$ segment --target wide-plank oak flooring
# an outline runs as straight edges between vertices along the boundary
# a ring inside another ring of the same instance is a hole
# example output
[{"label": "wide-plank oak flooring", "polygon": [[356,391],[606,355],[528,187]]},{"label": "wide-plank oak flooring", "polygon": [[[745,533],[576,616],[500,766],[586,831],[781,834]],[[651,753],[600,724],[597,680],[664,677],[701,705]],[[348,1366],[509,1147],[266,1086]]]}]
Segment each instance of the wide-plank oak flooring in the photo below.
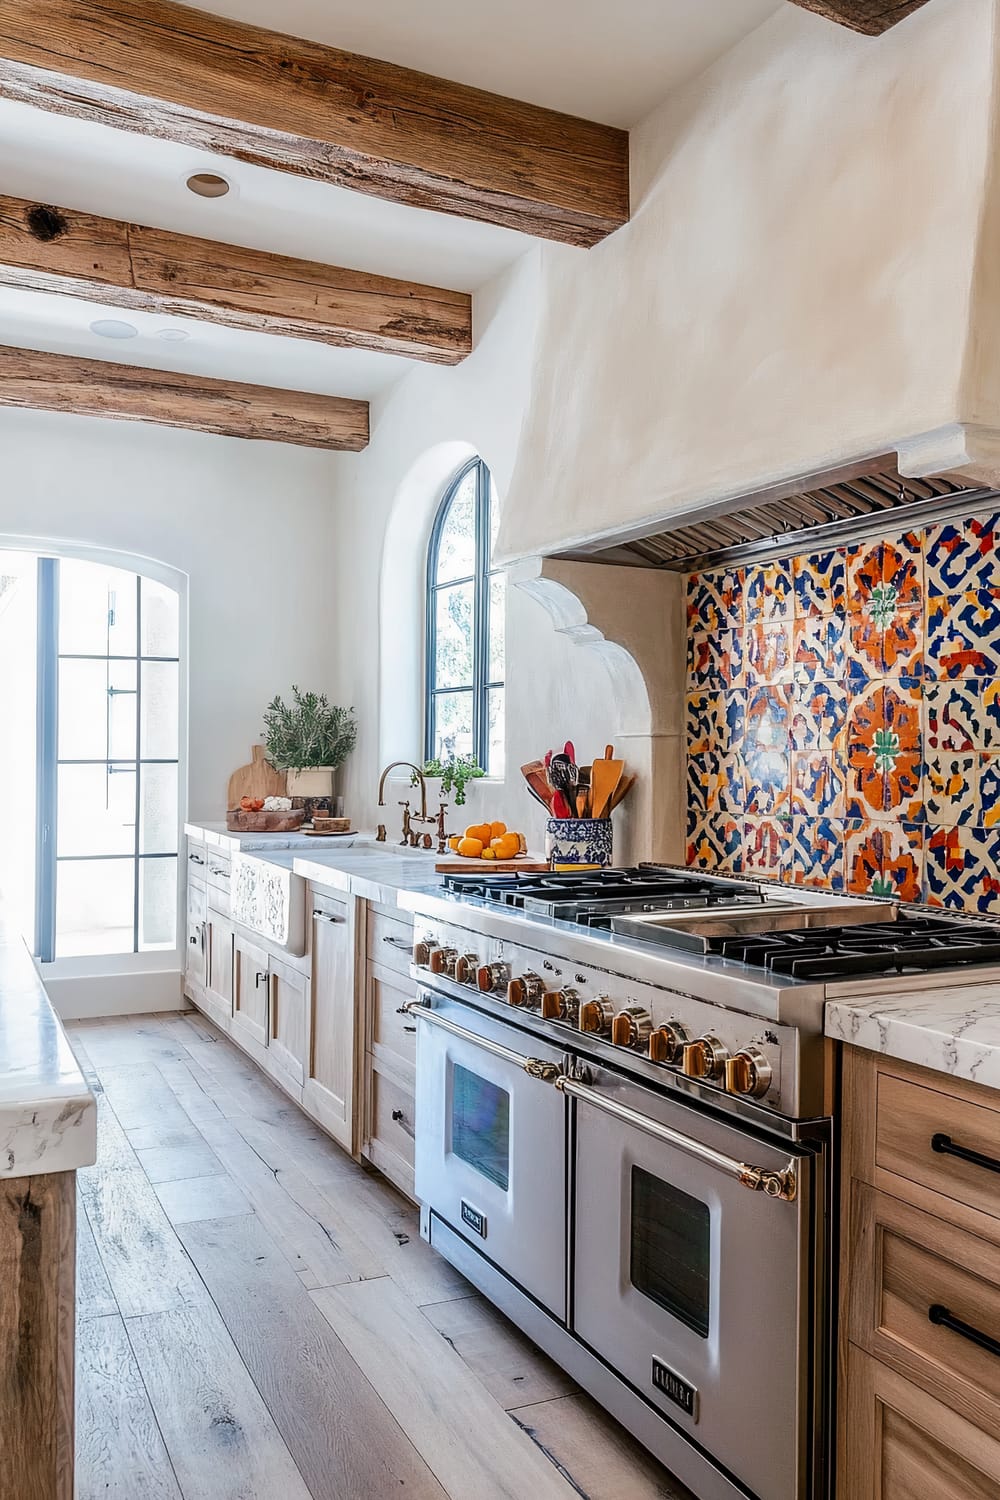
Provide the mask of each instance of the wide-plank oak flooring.
[{"label": "wide-plank oak flooring", "polygon": [[222,1035],[194,1012],[71,1023],[69,1036],[99,1101],[99,1161],[79,1174],[77,1403],[77,1500],[389,1500],[580,1500],[690,1500],[688,1493],[420,1238],[416,1210],[379,1175],[353,1162]]}]

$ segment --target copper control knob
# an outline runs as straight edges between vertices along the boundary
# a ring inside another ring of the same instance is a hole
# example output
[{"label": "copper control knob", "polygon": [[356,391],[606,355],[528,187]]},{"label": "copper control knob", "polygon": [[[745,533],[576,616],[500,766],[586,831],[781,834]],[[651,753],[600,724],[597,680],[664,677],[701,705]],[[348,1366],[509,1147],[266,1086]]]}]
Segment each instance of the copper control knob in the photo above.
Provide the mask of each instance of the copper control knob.
[{"label": "copper control knob", "polygon": [[507,1001],[510,1005],[534,1009],[539,1007],[544,991],[544,984],[540,976],[533,972],[529,972],[524,975],[510,980],[507,987]]},{"label": "copper control knob", "polygon": [[771,1065],[764,1053],[757,1047],[751,1045],[742,1049],[725,1062],[725,1086],[727,1091],[734,1094],[758,1098],[767,1093],[773,1077]]},{"label": "copper control knob", "polygon": [[705,1078],[711,1080],[722,1077],[729,1054],[728,1050],[718,1038],[712,1035],[705,1035],[684,1046],[683,1053],[683,1072],[685,1076],[696,1078]]},{"label": "copper control knob", "polygon": [[478,956],[474,953],[467,953],[459,956],[455,965],[455,980],[461,984],[472,984],[477,982]]},{"label": "copper control knob", "polygon": [[430,968],[432,973],[440,975],[453,976],[458,956],[456,949],[444,947],[433,948],[430,955]]},{"label": "copper control knob", "polygon": [[581,1004],[579,1009],[578,1026],[580,1031],[606,1035],[610,1031],[614,1016],[613,1002],[605,995]]},{"label": "copper control knob", "polygon": [[432,946],[429,942],[423,941],[414,942],[412,957],[413,964],[420,967],[428,967]]},{"label": "copper control knob", "polygon": [[490,993],[500,989],[506,984],[510,976],[509,966],[505,963],[497,962],[482,966],[478,969],[477,976],[478,988],[485,993]]},{"label": "copper control knob", "polygon": [[676,1064],[681,1062],[685,1045],[690,1041],[690,1035],[686,1027],[675,1020],[654,1029],[649,1038],[649,1056],[652,1061],[668,1064]]},{"label": "copper control knob", "polygon": [[573,988],[548,992],[543,995],[541,1001],[541,1015],[543,1019],[563,1021],[573,1025],[578,1024],[580,1004],[578,992]]},{"label": "copper control knob", "polygon": [[614,1045],[642,1050],[646,1048],[652,1029],[652,1019],[648,1011],[643,1007],[635,1005],[625,1008],[614,1017],[611,1030],[611,1039]]}]

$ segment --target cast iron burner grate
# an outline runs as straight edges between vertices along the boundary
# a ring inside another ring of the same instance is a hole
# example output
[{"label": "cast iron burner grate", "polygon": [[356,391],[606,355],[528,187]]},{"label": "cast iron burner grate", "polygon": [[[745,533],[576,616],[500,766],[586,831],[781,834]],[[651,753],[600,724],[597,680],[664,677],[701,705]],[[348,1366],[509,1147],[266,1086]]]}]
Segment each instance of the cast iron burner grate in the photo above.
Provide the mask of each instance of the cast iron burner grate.
[{"label": "cast iron burner grate", "polygon": [[686,875],[671,868],[646,865],[628,868],[545,874],[452,874],[445,877],[443,886],[454,894],[485,899],[516,908],[558,915],[568,913],[575,921],[592,912],[624,904],[642,910],[666,910],[673,906],[724,907],[760,904],[760,887],[740,882]]},{"label": "cast iron burner grate", "polygon": [[918,974],[936,969],[1000,963],[1000,926],[981,925],[935,918],[901,917],[896,922],[867,925],[787,930],[780,932],[709,938],[707,950],[722,957],[757,967],[775,975],[818,982],[865,976]]}]

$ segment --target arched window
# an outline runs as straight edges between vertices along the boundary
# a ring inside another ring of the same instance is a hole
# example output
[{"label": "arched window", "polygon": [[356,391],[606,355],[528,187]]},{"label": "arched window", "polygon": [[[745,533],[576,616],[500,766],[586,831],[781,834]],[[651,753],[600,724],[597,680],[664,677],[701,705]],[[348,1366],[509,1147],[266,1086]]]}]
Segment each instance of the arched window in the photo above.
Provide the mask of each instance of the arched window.
[{"label": "arched window", "polygon": [[504,775],[505,575],[489,568],[498,519],[490,473],[480,458],[469,462],[456,476],[445,493],[433,527],[428,558],[427,601],[427,677],[425,719],[425,753],[428,759],[472,755],[490,776]]}]

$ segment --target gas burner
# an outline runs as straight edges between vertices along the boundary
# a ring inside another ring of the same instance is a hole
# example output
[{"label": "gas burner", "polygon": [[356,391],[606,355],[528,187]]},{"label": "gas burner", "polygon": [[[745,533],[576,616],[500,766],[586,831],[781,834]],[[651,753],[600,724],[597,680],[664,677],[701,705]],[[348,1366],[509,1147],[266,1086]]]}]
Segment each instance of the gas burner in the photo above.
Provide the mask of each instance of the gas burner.
[{"label": "gas burner", "polygon": [[853,978],[918,975],[930,971],[1000,963],[1000,925],[978,924],[948,918],[900,916],[895,922],[864,925],[801,929],[710,938],[706,950],[722,957],[756,967],[774,975],[815,982],[827,982]]},{"label": "gas burner", "polygon": [[553,916],[587,925],[595,925],[601,916],[617,913],[716,908],[761,904],[760,888],[750,884],[685,872],[668,866],[642,865],[628,868],[544,874],[450,875],[444,879],[444,888],[458,896],[477,897],[532,914]]}]

